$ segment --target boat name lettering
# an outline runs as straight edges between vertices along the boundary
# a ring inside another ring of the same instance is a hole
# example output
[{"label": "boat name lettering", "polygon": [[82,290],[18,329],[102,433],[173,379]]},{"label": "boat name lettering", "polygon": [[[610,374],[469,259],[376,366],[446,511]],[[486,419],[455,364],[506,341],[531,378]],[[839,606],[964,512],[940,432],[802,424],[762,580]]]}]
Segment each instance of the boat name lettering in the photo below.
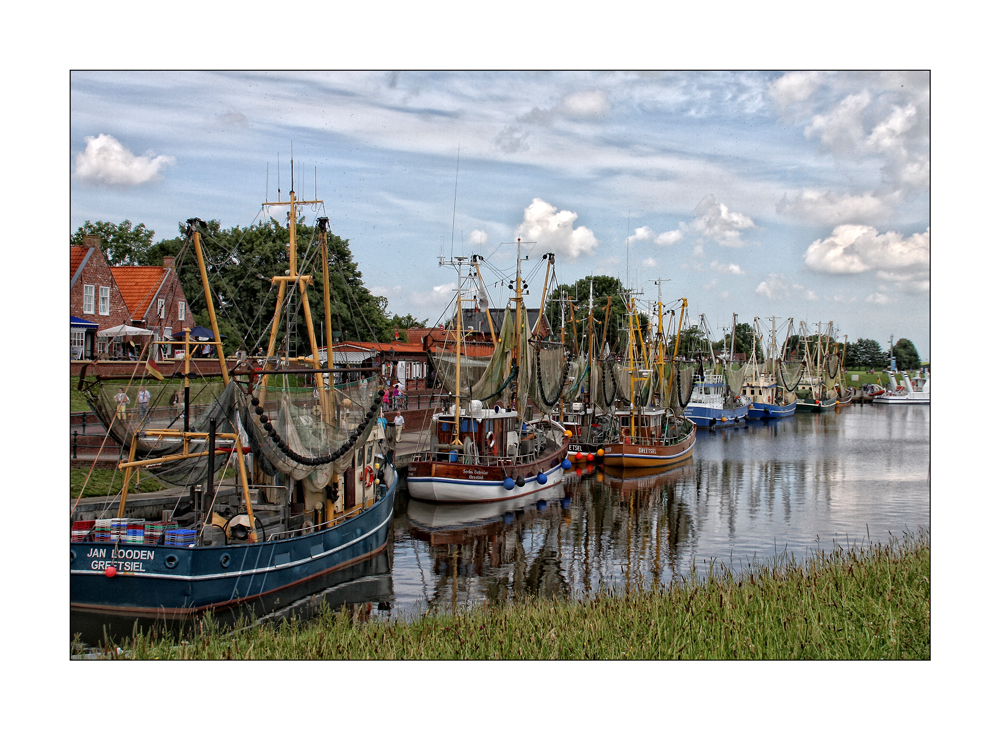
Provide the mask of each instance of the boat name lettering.
[{"label": "boat name lettering", "polygon": [[138,561],[104,560],[96,560],[91,562],[91,569],[97,571],[102,571],[109,567],[114,567],[117,571],[137,573],[138,572],[145,572],[142,562]]},{"label": "boat name lettering", "polygon": [[656,452],[655,448],[647,448],[639,447],[638,449],[638,453],[643,454],[655,454]]},{"label": "boat name lettering", "polygon": [[482,479],[488,472],[484,470],[474,470],[464,469],[462,473],[465,476],[472,479]]}]

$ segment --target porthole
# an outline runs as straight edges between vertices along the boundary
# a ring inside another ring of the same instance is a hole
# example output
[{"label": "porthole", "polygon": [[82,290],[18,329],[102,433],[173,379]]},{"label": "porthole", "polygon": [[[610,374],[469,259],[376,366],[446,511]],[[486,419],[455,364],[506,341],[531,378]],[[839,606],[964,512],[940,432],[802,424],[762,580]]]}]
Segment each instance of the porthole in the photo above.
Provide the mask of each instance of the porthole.
[{"label": "porthole", "polygon": [[172,569],[176,567],[179,561],[178,556],[171,554],[166,557],[165,562],[165,566],[170,569]]}]

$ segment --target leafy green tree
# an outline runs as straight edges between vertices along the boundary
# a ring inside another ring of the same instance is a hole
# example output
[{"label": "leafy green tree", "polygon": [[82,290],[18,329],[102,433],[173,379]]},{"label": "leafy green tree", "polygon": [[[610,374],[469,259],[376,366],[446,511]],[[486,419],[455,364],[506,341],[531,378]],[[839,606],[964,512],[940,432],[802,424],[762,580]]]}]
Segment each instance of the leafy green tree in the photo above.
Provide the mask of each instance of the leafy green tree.
[{"label": "leafy green tree", "polygon": [[[241,349],[252,351],[267,347],[278,288],[270,278],[288,271],[288,229],[271,219],[243,228],[222,229],[217,220],[208,221],[202,231],[202,243],[220,331],[226,337],[227,350]],[[391,342],[398,326],[417,321],[408,315],[394,317],[387,312],[387,299],[373,295],[365,286],[347,241],[328,233],[332,325],[341,340]],[[176,267],[197,323],[205,326],[209,324],[196,257],[185,236],[186,226],[182,224],[180,237],[161,241],[150,249],[149,255],[158,262],[164,255],[177,257]],[[307,291],[318,344],[322,347],[325,340],[322,298],[322,275],[318,229],[300,222],[296,228],[298,273],[314,277]],[[307,355],[309,351],[306,323],[298,289],[289,286],[286,291],[294,316],[280,318],[276,351],[284,352],[285,331],[291,333],[290,352],[293,356]]]},{"label": "leafy green tree", "polygon": [[[607,330],[606,341],[612,351],[618,350],[620,344],[624,346],[624,332],[622,328],[627,326],[626,316],[627,308],[623,295],[624,289],[619,279],[609,276],[600,275],[585,277],[572,284],[560,285],[550,292],[546,309],[546,315],[557,335],[561,322],[560,301],[563,295],[575,302],[577,340],[578,346],[582,346],[584,336],[588,326],[589,313],[587,309],[587,303],[589,299],[591,282],[593,282],[595,353],[601,342],[601,338],[605,328],[605,314],[609,296],[611,300],[611,307],[607,319]],[[569,314],[567,314],[566,330],[566,342],[572,341],[572,331]],[[643,314],[640,318],[641,326],[645,327],[649,320]]]},{"label": "leafy green tree", "polygon": [[887,356],[877,341],[871,339],[859,338],[855,343],[848,343],[845,359],[845,366],[849,368],[882,369],[888,364]]},{"label": "leafy green tree", "polygon": [[133,228],[131,221],[126,220],[117,225],[103,221],[92,222],[88,220],[71,237],[71,245],[83,245],[85,236],[97,236],[101,241],[102,249],[110,265],[152,265],[156,263],[149,259],[149,252],[155,232],[147,228],[141,223]]},{"label": "leafy green tree", "polygon": [[895,342],[891,351],[895,354],[897,370],[910,370],[920,368],[921,363],[919,355],[915,347],[911,341],[905,338],[902,338]]}]

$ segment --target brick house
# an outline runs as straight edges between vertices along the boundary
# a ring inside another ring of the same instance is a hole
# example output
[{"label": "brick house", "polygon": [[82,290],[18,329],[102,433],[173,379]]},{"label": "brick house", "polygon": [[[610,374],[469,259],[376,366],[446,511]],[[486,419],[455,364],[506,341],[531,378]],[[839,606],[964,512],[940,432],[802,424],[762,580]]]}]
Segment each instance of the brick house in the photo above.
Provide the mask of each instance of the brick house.
[{"label": "brick house", "polygon": [[87,236],[82,246],[70,245],[70,308],[71,324],[70,333],[71,359],[103,357],[107,354],[100,349],[106,344],[96,336],[98,331],[122,324],[130,324],[130,312],[116,285],[112,270],[101,248],[99,237]]},{"label": "brick house", "polygon": [[[162,266],[118,266],[110,267],[117,287],[129,311],[129,325],[154,331],[156,340],[169,340],[173,334],[180,332],[186,327],[196,326],[174,265],[175,257],[164,257]],[[171,345],[160,345],[154,355],[154,359],[169,358],[173,356]]]}]

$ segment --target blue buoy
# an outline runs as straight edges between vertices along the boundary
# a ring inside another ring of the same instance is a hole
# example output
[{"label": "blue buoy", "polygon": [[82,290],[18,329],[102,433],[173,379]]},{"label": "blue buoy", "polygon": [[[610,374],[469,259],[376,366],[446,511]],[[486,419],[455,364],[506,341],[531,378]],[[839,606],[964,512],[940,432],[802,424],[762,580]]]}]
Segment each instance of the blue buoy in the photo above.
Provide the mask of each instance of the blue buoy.
[{"label": "blue buoy", "polygon": [[504,488],[509,491],[515,487],[515,482],[511,477],[506,477],[503,483]]},{"label": "blue buoy", "polygon": [[542,485],[546,484],[548,479],[545,473],[539,473],[537,477],[537,483],[541,485]]},{"label": "blue buoy", "polygon": [[449,452],[449,459],[450,463],[456,463],[458,460],[458,452],[456,451],[453,451]]},{"label": "blue buoy", "polygon": [[561,466],[563,470],[570,470],[572,467],[572,462],[568,459],[564,459],[562,462]]}]

